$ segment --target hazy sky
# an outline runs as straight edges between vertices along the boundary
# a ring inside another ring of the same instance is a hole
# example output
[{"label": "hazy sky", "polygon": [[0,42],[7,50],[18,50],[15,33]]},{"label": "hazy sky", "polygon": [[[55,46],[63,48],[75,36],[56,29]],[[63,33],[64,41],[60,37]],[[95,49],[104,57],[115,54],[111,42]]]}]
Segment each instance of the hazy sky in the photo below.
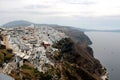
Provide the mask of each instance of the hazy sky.
[{"label": "hazy sky", "polygon": [[82,28],[86,28],[103,29],[109,29],[120,28],[120,0],[0,0],[0,25],[1,25],[10,21],[17,20],[27,20],[32,22],[41,23],[48,23],[53,24],[68,25]]}]

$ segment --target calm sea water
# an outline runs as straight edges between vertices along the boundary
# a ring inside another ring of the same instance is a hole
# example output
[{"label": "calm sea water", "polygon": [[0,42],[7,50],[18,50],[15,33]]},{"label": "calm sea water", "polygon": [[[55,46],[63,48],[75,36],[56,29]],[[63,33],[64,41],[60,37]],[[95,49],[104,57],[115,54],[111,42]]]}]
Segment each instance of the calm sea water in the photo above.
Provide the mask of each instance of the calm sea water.
[{"label": "calm sea water", "polygon": [[109,75],[109,79],[112,80],[120,80],[120,33],[110,32],[87,32],[84,34],[88,35],[88,36],[91,40],[93,43],[91,46],[93,48],[94,52],[94,54],[95,58],[99,59],[104,66],[108,69]]}]

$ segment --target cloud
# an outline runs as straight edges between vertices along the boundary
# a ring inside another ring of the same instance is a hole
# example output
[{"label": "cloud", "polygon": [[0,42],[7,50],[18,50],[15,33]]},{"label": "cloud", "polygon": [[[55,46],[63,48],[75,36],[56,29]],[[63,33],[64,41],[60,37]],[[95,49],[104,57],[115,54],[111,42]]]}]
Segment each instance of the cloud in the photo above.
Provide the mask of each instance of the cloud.
[{"label": "cloud", "polygon": [[86,5],[92,5],[97,3],[94,1],[89,1],[91,0],[87,1],[89,0],[64,0],[64,2],[69,4],[73,4]]},{"label": "cloud", "polygon": [[75,4],[86,5],[92,5],[96,3],[93,2],[83,2],[79,3],[75,2],[68,2],[71,4]]},{"label": "cloud", "polygon": [[23,16],[27,15],[31,16],[35,15],[40,16],[62,16],[62,14],[66,14],[64,12],[54,11],[39,11],[27,10],[23,10],[25,11],[18,9],[20,10],[8,11],[4,10],[0,11],[0,15],[13,15],[14,14],[19,15],[23,15]]},{"label": "cloud", "polygon": [[45,5],[30,5],[23,7],[26,9],[32,9],[41,8],[45,8],[43,9],[48,8],[51,6]]},{"label": "cloud", "polygon": [[[120,7],[119,3],[120,1],[118,0],[110,0],[112,1],[104,0],[96,0],[98,1],[94,0],[11,0],[13,1],[9,0],[1,0],[0,3],[0,10],[13,11],[15,11],[20,12],[15,9],[17,9],[23,11],[21,10],[25,11],[29,11],[30,10],[34,12],[32,13],[38,13],[40,11],[46,12],[46,14],[50,12],[51,12],[55,13],[54,12],[64,13],[64,15],[68,15],[71,16],[75,15],[88,16],[106,16],[119,15],[120,13],[120,8],[117,7]],[[56,13],[57,16],[58,13]],[[63,15],[62,13],[61,15]]]},{"label": "cloud", "polygon": [[[14,19],[23,19],[32,20],[36,22],[36,21],[48,22],[60,24],[69,25],[69,24],[73,26],[73,25],[78,26],[80,25],[85,26],[94,26],[98,25],[103,26],[110,26],[110,25],[114,26],[115,25],[116,27],[120,23],[118,23],[120,20],[118,16],[120,15],[120,4],[119,6],[120,0],[0,0],[0,14],[1,18],[0,19],[0,23],[5,23],[3,22],[8,21]],[[112,25],[113,23],[114,25]],[[114,17],[111,17],[112,16]],[[116,16],[118,17],[115,17]],[[111,23],[108,23],[109,22]],[[104,25],[101,25],[102,24]]]}]

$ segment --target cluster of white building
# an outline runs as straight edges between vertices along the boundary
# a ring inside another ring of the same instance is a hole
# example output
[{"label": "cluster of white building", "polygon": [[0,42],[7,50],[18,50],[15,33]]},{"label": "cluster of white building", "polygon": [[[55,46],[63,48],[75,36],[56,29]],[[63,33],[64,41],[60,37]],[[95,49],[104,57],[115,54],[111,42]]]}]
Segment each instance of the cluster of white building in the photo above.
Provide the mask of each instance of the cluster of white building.
[{"label": "cluster of white building", "polygon": [[18,66],[22,66],[23,65],[23,61],[26,60],[33,64],[36,69],[37,67],[39,71],[43,71],[44,73],[43,66],[45,64],[49,64],[53,66],[55,65],[48,59],[46,55],[46,51],[47,51],[51,50],[50,54],[54,53],[52,52],[58,49],[52,48],[52,44],[61,39],[67,37],[64,33],[58,31],[50,27],[43,26],[39,27],[40,26],[29,25],[31,26],[23,27],[11,28],[7,29],[7,32],[10,48],[14,49],[13,50],[13,52],[16,56],[16,62],[20,65]]}]

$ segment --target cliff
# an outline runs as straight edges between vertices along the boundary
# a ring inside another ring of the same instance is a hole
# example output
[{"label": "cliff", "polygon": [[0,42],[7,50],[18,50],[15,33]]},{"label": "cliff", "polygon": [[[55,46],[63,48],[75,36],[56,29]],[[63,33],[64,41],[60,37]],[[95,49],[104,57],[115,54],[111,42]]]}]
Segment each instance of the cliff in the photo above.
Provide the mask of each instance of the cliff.
[{"label": "cliff", "polygon": [[[14,80],[102,80],[101,77],[102,76],[106,73],[106,69],[101,65],[100,61],[94,58],[93,50],[88,45],[92,44],[91,40],[81,31],[75,28],[71,27],[62,26],[56,25],[46,25],[45,23],[45,26],[50,27],[52,27],[57,30],[65,33],[70,38],[63,38],[60,40],[56,42],[54,42],[53,46],[52,44],[52,48],[54,48],[58,50],[53,52],[53,53],[46,50],[45,55],[53,64],[54,62],[54,66],[51,65],[46,63],[43,66],[43,67],[45,70],[45,72],[41,72],[32,64],[31,64],[29,60],[26,60],[21,67],[17,67],[16,69],[13,69],[9,75],[10,75],[16,79]],[[7,50],[5,45],[0,45],[2,49],[0,49],[0,60],[1,64],[5,61],[6,61],[7,55],[9,55],[10,54],[12,50]],[[12,60],[10,59],[13,55],[12,54],[8,60],[7,58],[7,62],[8,61]],[[21,24],[20,22],[19,27]],[[19,22],[18,20],[17,24]],[[12,24],[13,26],[13,21]],[[37,23],[36,26],[38,25]],[[40,28],[40,23],[39,26]],[[43,23],[42,26],[44,25]],[[4,50],[3,48],[4,46]]]},{"label": "cliff", "polygon": [[85,47],[81,46],[81,44],[77,44],[74,42],[69,38],[63,38],[63,39],[54,44],[53,43],[53,47],[59,49],[59,51],[54,53],[54,55],[50,55],[49,53],[46,53],[48,58],[56,65],[54,67],[50,65],[46,64],[45,67],[49,69],[45,73],[41,72],[40,72],[32,66],[25,63],[24,64],[20,69],[14,71],[14,69],[10,75],[16,79],[14,80],[22,80],[26,79],[31,80],[102,80],[101,77],[105,72],[106,71],[102,66],[98,60],[93,57],[93,53],[92,48],[88,47],[89,46]]},{"label": "cliff", "polygon": [[60,49],[60,53],[59,51],[57,56],[54,57],[58,60],[57,66],[58,68],[58,70],[62,70],[61,73],[62,78],[63,76],[63,80],[101,80],[100,76],[101,77],[105,72],[105,68],[104,70],[103,68],[99,61],[93,57],[93,52],[91,48],[89,47],[84,48],[79,44],[74,43],[71,39],[67,38],[60,40],[59,42],[53,45],[56,48]]},{"label": "cliff", "polygon": [[55,27],[52,27],[59,31],[62,31],[63,32],[71,38],[74,42],[78,43],[78,41],[81,45],[82,44],[84,43],[88,45],[92,44],[92,42],[87,35],[85,35],[83,31],[79,29],[73,27],[63,26],[59,26]]},{"label": "cliff", "polygon": [[59,49],[59,51],[55,52],[54,55],[50,55],[49,52],[47,53],[46,54],[50,61],[51,60],[55,65],[54,67],[50,65],[47,64],[45,65],[44,66],[49,69],[45,72],[40,72],[28,63],[29,62],[25,63],[24,64],[21,68],[17,70],[13,70],[11,74],[9,74],[17,80],[26,80],[24,79],[31,80],[102,80],[101,77],[105,72],[106,71],[102,66],[98,60],[93,57],[93,55],[91,55],[92,51],[91,50],[93,49],[86,47],[86,48],[81,47],[81,45],[75,43],[69,38],[63,38],[63,39],[59,41],[54,44],[53,43],[53,47]]}]

